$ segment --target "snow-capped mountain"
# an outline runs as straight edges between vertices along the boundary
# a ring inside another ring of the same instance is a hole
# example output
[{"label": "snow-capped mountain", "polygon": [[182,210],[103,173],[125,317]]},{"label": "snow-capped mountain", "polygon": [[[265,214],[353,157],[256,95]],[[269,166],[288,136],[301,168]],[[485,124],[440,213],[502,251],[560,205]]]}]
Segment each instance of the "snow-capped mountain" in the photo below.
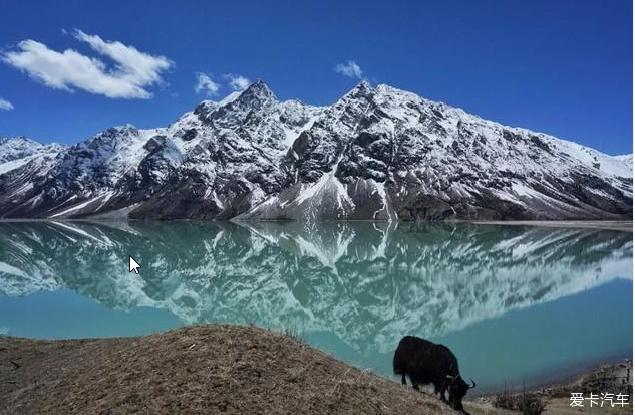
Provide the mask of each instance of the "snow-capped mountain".
[{"label": "snow-capped mountain", "polygon": [[[307,332],[329,332],[358,352],[371,345],[384,353],[390,352],[405,333],[417,333],[431,339],[516,310],[575,294],[620,278],[632,279],[633,234],[626,232],[531,227],[409,223],[329,222],[307,232],[305,224],[289,222],[201,222],[107,221],[99,223],[49,221],[45,222],[0,222],[0,295],[19,296],[42,290],[70,289],[110,308],[129,309],[140,306],[167,309],[185,324],[219,323],[248,324]],[[125,258],[132,254],[143,266],[139,275],[127,273]]]},{"label": "snow-capped mountain", "polygon": [[[0,205],[5,206],[14,203],[22,203],[28,195],[33,194],[34,188],[41,185],[48,172],[57,164],[58,156],[64,151],[66,147],[56,144],[43,145],[24,137],[0,138]],[[31,198],[31,203],[38,203],[38,197]],[[0,207],[0,211],[4,208]]]},{"label": "snow-capped mountain", "polygon": [[[45,160],[49,160],[54,158],[65,148],[57,144],[52,144],[44,145],[31,140],[25,137],[16,137],[14,138],[0,138],[0,175],[4,174],[17,169],[31,162],[37,162],[41,163]],[[37,166],[31,166],[31,171]]]},{"label": "snow-capped mountain", "polygon": [[22,152],[18,141],[11,139],[0,140],[0,217],[83,217],[289,219],[307,220],[334,219],[616,219],[632,217],[632,155],[610,156],[577,144],[527,130],[502,126],[453,108],[386,85],[372,86],[363,81],[330,107],[313,107],[296,100],[280,101],[264,82],[257,81],[241,92],[235,92],[220,101],[204,101],[167,128],[140,130],[128,125],[109,129],[69,148],[28,144]]}]

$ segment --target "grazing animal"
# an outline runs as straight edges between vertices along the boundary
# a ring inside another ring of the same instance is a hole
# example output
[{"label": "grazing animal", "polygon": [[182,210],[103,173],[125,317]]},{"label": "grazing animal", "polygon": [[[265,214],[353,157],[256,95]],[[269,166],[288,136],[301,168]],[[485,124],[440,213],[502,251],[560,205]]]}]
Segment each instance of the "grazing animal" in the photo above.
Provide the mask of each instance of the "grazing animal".
[{"label": "grazing animal", "polygon": [[[470,388],[474,388],[476,384],[472,380],[472,386],[468,385],[460,376],[456,357],[447,347],[419,338],[411,336],[406,336],[399,343],[394,355],[393,364],[394,373],[402,376],[402,384],[406,385],[406,376],[408,376],[414,389],[419,390],[419,385],[433,384],[435,394],[439,393],[442,401],[448,403],[453,409],[464,412],[461,400]],[[449,390],[449,396],[446,401],[445,390]]]}]

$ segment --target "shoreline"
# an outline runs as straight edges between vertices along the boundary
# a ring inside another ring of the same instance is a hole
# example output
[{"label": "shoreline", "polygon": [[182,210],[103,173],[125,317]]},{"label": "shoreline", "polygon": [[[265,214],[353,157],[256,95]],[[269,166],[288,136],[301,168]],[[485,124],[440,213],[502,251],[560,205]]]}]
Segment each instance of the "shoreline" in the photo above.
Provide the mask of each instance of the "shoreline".
[{"label": "shoreline", "polygon": [[[423,407],[428,414],[457,414],[431,394],[414,392],[410,387],[403,387],[396,381],[349,365],[291,336],[254,327],[218,325],[189,327],[141,337],[64,340],[38,340],[0,336],[0,401],[8,403],[5,409],[0,408],[0,415],[28,413],[127,413],[141,410],[158,414],[183,412],[196,413],[243,413],[248,412],[299,413],[419,413]],[[467,411],[473,415],[515,413],[493,406],[499,393],[467,395],[464,401]],[[531,389],[549,405],[562,405],[571,386],[583,384],[579,379]],[[597,373],[606,373],[606,367],[623,369],[625,363],[621,362],[585,371],[581,378],[598,379]],[[632,364],[629,360],[630,382],[632,386]]]},{"label": "shoreline", "polygon": [[[613,413],[620,414],[632,414],[633,396],[633,363],[631,358],[617,362],[604,364],[585,369],[569,380],[539,388],[529,388],[525,391],[505,391],[480,397],[473,400],[474,404],[486,408],[497,409],[514,407],[520,402],[533,400],[545,404],[545,414],[558,414],[571,415],[583,412],[595,414]],[[571,407],[571,400],[574,393],[580,394],[587,399],[593,394],[597,396],[599,401],[603,393],[622,394],[627,396],[627,405],[620,407],[610,407],[607,402],[606,407],[597,406],[592,408],[586,404],[583,408]]]},{"label": "shoreline", "polygon": [[534,221],[520,220],[514,220],[512,221],[471,221],[470,223],[476,224],[489,225],[529,226],[561,228],[573,228],[622,231],[627,232],[633,232],[633,221],[625,221],[621,220],[609,221],[603,220],[593,221],[583,220],[561,221],[552,221],[538,220]]},{"label": "shoreline", "polygon": [[[582,378],[596,372],[599,368],[606,367],[615,367],[629,361],[632,366],[632,356],[627,354],[621,354],[603,358],[581,362],[577,364],[572,364],[553,367],[534,376],[532,381],[526,383],[525,388],[526,392],[539,392],[554,389],[562,388],[578,381]],[[481,393],[475,392],[472,399],[490,398],[503,393],[515,394],[522,393],[523,389],[523,384],[519,381],[518,382],[487,389]]]},{"label": "shoreline", "polygon": [[[480,220],[460,219],[417,221],[396,220],[392,221],[386,220],[356,219],[334,220],[320,220],[319,223],[354,223],[358,222],[379,223],[418,223],[441,224],[459,224],[492,225],[526,226],[547,227],[576,228],[615,230],[633,232],[633,220]],[[63,218],[0,218],[0,223],[39,222],[77,222],[98,223],[121,222],[202,222],[235,223],[294,223],[300,221],[288,219],[252,220],[236,220],[232,218],[224,220],[183,218],[167,219],[122,218],[95,218],[91,217],[79,218]]]}]

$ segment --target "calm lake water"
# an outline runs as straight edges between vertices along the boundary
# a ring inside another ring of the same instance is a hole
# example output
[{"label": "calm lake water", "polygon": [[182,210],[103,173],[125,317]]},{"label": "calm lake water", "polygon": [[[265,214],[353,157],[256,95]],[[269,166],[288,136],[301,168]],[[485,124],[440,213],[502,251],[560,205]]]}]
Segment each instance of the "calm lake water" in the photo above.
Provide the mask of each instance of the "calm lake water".
[{"label": "calm lake water", "polygon": [[[199,323],[250,324],[295,332],[312,345],[350,363],[390,377],[393,351],[401,337],[410,333],[448,346],[458,357],[462,375],[476,379],[481,393],[508,386],[532,385],[562,378],[596,363],[632,356],[632,234],[627,232],[511,226],[452,224],[423,224],[323,223],[312,227],[296,223],[139,222],[121,223],[49,222],[0,222],[0,333],[35,338],[60,338],[133,336]],[[132,255],[142,266],[139,275],[128,272],[128,255]]]}]

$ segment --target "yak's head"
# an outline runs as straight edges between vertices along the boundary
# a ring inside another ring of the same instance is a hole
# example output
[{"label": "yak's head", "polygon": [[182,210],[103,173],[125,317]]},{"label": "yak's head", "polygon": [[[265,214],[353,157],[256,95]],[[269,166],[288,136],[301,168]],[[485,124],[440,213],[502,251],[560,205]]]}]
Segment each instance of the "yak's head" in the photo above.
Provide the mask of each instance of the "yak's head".
[{"label": "yak's head", "polygon": [[470,379],[473,385],[468,385],[458,374],[454,376],[447,375],[447,378],[450,383],[448,388],[449,394],[448,404],[454,409],[458,411],[463,411],[462,400],[465,395],[470,388],[474,388],[476,385],[474,381]]}]

